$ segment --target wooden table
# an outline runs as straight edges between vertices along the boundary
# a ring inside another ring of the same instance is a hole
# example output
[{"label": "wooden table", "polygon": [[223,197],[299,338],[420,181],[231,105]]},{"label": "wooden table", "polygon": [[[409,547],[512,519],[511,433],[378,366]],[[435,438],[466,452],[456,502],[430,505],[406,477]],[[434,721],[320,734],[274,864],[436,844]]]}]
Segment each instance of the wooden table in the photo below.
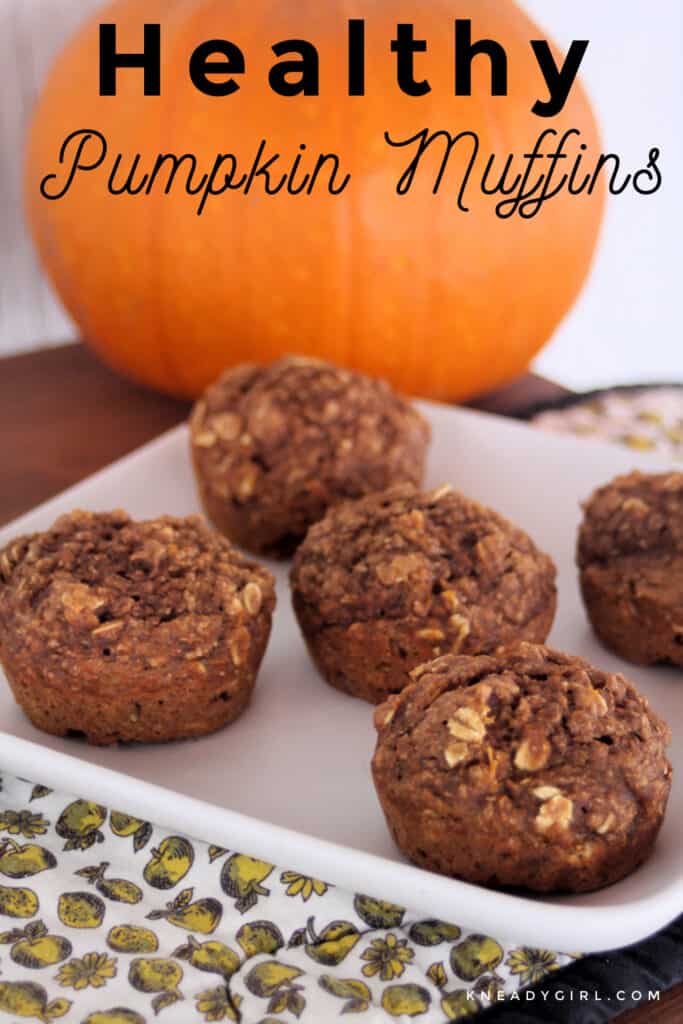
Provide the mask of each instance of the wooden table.
[{"label": "wooden table", "polygon": [[[139,389],[104,368],[83,346],[76,344],[0,360],[0,526],[82,479],[185,419],[190,405]],[[510,386],[471,404],[478,408],[508,416],[521,413],[531,405],[556,398],[567,392],[558,385],[529,375]],[[679,1024],[683,1019],[683,984],[662,995],[661,1001],[620,1015],[619,1024]]]},{"label": "wooden table", "polygon": [[[128,453],[186,418],[190,405],[133,386],[105,368],[81,345],[76,344],[0,360],[0,524],[8,521]],[[510,415],[529,406],[567,393],[558,385],[530,375],[516,383],[475,403],[478,408]]]}]

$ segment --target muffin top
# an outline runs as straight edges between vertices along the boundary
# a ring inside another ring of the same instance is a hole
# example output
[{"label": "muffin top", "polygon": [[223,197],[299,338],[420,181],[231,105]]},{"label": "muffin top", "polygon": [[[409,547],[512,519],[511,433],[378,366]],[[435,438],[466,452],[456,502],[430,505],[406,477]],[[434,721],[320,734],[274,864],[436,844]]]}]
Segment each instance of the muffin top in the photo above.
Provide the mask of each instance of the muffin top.
[{"label": "muffin top", "polygon": [[259,614],[271,614],[275,603],[274,582],[270,572],[243,557],[229,542],[209,529],[200,517],[179,519],[166,516],[146,522],[135,522],[124,512],[96,513],[76,511],[59,519],[47,532],[17,538],[0,552],[0,628],[11,630],[13,637],[40,636],[43,646],[53,654],[65,650],[88,657],[94,654],[113,659],[146,660],[153,668],[168,659],[198,660],[210,654],[220,643],[234,644]]},{"label": "muffin top", "polygon": [[[496,831],[526,835],[529,848],[544,838],[573,845],[626,836],[645,804],[661,806],[668,792],[671,769],[664,750],[670,739],[669,730],[624,676],[600,671],[581,659],[541,646],[523,643],[493,656],[470,657],[447,655],[413,671],[413,683],[379,707],[374,715],[379,737],[374,766],[412,806],[436,805],[445,819],[492,814]],[[592,847],[578,847],[587,856]]]},{"label": "muffin top", "polygon": [[579,533],[578,564],[583,569],[593,563],[607,563],[612,560],[631,556],[654,555],[683,557],[683,473],[649,474],[635,472],[619,477],[596,491],[584,506],[585,516]]},{"label": "muffin top", "polygon": [[409,485],[401,485],[376,495],[333,508],[322,521],[311,528],[295,557],[291,578],[298,598],[307,604],[307,610],[325,625],[384,619],[420,618],[449,621],[465,634],[490,635],[492,640],[506,627],[519,628],[537,616],[555,597],[555,568],[550,558],[538,550],[529,537],[499,514],[459,494],[447,485],[426,494]]},{"label": "muffin top", "polygon": [[385,487],[389,479],[414,479],[414,458],[422,459],[430,434],[429,425],[411,404],[385,382],[308,358],[286,357],[266,367],[243,365],[227,371],[205,394],[193,411],[190,425],[195,454],[213,486],[226,497],[243,503],[267,490],[279,488],[287,492],[328,485],[347,498]]}]

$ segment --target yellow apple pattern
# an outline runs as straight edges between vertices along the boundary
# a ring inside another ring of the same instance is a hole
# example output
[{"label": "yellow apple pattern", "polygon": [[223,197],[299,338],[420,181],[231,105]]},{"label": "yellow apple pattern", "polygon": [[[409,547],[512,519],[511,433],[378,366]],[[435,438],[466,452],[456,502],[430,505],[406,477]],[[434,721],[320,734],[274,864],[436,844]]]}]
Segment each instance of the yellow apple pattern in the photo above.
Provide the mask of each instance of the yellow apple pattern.
[{"label": "yellow apple pattern", "polygon": [[455,924],[424,917],[396,904],[360,893],[350,894],[323,881],[228,848],[170,832],[126,813],[4,774],[0,794],[0,1023],[64,1021],[68,1024],[148,1024],[160,1017],[164,1024],[231,1022],[238,1024],[318,1024],[354,1016],[363,1024],[389,1024],[393,1021],[447,1022],[467,1018],[570,961],[572,956],[541,949],[506,946],[490,936],[467,932]]}]

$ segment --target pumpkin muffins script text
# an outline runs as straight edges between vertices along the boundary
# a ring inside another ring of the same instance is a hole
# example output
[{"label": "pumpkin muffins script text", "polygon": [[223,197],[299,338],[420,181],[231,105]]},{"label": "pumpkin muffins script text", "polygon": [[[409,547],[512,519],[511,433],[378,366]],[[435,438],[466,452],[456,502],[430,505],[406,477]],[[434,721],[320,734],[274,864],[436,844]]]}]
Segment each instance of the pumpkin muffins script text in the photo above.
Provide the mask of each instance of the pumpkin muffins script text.
[{"label": "pumpkin muffins script text", "polygon": [[[621,157],[614,153],[590,154],[578,128],[560,132],[546,128],[524,152],[502,154],[484,152],[478,133],[471,130],[455,131],[423,129],[408,137],[397,137],[385,131],[384,142],[396,156],[395,193],[404,197],[423,189],[436,194],[451,192],[454,210],[468,214],[472,203],[491,198],[491,210],[502,220],[517,215],[527,220],[536,216],[550,200],[564,192],[577,197],[591,194],[604,183],[612,195],[620,195],[629,190],[645,196],[655,194],[662,185],[659,148],[650,148],[646,164],[635,171],[625,171]],[[62,144],[57,159],[58,166],[41,180],[40,191],[45,200],[58,201],[77,188],[82,177],[97,175],[104,191],[115,197],[136,197],[183,192],[196,202],[197,216],[206,213],[210,200],[233,193],[300,197],[322,192],[338,198],[352,185],[353,174],[337,153],[312,152],[301,142],[296,153],[283,154],[271,148],[264,138],[250,156],[219,152],[205,165],[192,153],[160,153],[153,157],[112,152],[104,134],[91,128],[71,132]]]}]

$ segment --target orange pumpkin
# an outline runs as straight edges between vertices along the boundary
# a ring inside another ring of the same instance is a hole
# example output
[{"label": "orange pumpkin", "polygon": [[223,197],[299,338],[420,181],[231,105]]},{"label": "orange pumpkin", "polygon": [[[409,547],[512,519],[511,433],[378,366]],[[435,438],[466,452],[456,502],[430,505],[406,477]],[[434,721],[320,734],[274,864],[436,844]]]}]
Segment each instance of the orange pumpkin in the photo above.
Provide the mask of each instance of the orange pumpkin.
[{"label": "orange pumpkin", "polygon": [[[422,130],[477,131],[483,156],[526,153],[544,128],[580,130],[594,164],[599,137],[582,85],[575,83],[562,114],[548,121],[531,114],[533,102],[548,95],[528,41],[543,34],[514,3],[500,0],[247,0],[238,4],[203,0],[117,0],[87,24],[57,60],[35,114],[26,165],[29,218],[46,268],[84,336],[106,362],[140,382],[177,395],[195,396],[226,366],[245,360],[265,362],[287,351],[313,355],[389,378],[401,390],[455,400],[496,387],[522,372],[572,304],[589,269],[605,199],[601,188],[590,197],[559,194],[534,219],[496,217],[493,206],[501,197],[485,197],[474,184],[467,196],[468,214],[457,210],[458,177],[465,169],[461,158],[447,173],[438,196],[431,193],[437,161],[430,156],[408,196],[396,195],[396,183],[411,154],[385,145],[384,132],[399,140]],[[310,155],[335,152],[353,179],[341,196],[331,197],[325,188],[300,196],[233,192],[209,201],[202,217],[197,216],[197,201],[179,189],[116,198],[106,191],[106,169],[79,175],[65,198],[50,203],[39,194],[40,180],[58,168],[59,149],[69,132],[93,128],[105,135],[111,156],[125,154],[119,181],[136,152],[148,170],[159,153],[195,153],[200,168],[210,170],[218,153],[232,153],[247,170],[262,139],[291,162],[304,142]],[[143,97],[141,70],[118,71],[118,97],[99,97],[99,23],[116,22],[119,51],[141,51],[144,21],[162,24],[162,97]],[[473,18],[473,39],[489,37],[505,45],[509,63],[509,96],[491,98],[491,62],[481,55],[473,61],[473,96],[453,96],[453,18]],[[202,41],[215,38],[233,39],[247,56],[240,90],[227,98],[208,97],[195,88],[188,73],[189,56]],[[281,98],[267,84],[274,42],[294,37],[311,40],[320,52],[320,97]],[[395,58],[389,46],[398,22],[411,22],[430,50],[416,56],[416,77],[428,77],[433,90],[426,97],[410,98],[397,88]],[[366,96],[348,97],[346,44],[347,18],[366,18]]]}]

